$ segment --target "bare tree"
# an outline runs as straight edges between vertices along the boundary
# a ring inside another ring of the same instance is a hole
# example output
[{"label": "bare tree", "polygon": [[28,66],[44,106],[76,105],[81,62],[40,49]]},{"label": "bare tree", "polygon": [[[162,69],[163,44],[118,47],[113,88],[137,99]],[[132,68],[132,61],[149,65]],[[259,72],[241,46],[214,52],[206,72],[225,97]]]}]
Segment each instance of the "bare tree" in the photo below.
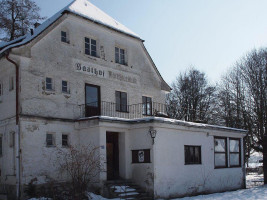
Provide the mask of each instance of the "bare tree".
[{"label": "bare tree", "polygon": [[67,175],[69,179],[70,183],[70,188],[72,199],[83,199],[86,191],[89,185],[101,171],[101,157],[99,153],[100,152],[99,147],[95,147],[91,145],[86,146],[82,146],[76,147],[71,146],[65,149],[59,149],[58,152],[59,171],[63,174]]},{"label": "bare tree", "polygon": [[37,22],[44,19],[45,18],[41,17],[39,13],[40,9],[34,1],[30,0],[0,0],[0,28],[1,40],[6,41],[10,41],[19,37],[26,34],[33,25]]},{"label": "bare tree", "polygon": [[174,118],[179,119],[183,119],[187,121],[195,121],[210,122],[212,119],[211,115],[212,111],[211,107],[214,105],[215,95],[216,88],[214,86],[210,86],[204,73],[192,68],[183,74],[181,74],[177,77],[176,81],[172,83],[173,90],[169,95],[167,99],[168,111],[168,115]]}]

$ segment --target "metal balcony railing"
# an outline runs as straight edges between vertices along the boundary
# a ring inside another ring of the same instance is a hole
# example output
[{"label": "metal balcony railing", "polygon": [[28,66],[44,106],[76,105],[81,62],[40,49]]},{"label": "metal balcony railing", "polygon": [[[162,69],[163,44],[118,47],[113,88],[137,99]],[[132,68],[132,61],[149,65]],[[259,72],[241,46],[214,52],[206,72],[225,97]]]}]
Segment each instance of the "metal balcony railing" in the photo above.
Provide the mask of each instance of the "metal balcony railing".
[{"label": "metal balcony railing", "polygon": [[131,105],[119,104],[112,102],[108,102],[102,101],[100,102],[95,102],[87,104],[82,105],[78,106],[80,107],[80,117],[83,118],[95,116],[105,116],[121,118],[130,119],[145,118],[143,117],[156,116],[167,117],[166,106],[165,104],[153,102],[145,103],[133,104]]}]

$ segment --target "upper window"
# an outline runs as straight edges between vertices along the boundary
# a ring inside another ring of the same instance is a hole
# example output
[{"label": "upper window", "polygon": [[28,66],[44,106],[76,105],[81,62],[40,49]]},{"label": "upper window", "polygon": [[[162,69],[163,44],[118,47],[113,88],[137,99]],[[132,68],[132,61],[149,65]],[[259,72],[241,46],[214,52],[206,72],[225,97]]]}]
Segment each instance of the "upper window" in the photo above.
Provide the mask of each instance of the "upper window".
[{"label": "upper window", "polygon": [[230,148],[229,146],[230,150],[230,167],[236,167],[241,166],[241,157],[240,152],[241,154],[240,145],[240,139],[236,139],[230,138],[229,140]]},{"label": "upper window", "polygon": [[186,145],[184,146],[185,154],[185,164],[201,164],[201,146],[190,146]]},{"label": "upper window", "polygon": [[125,92],[116,91],[116,111],[122,112],[126,112],[128,111],[127,107],[128,109],[127,102],[127,93]]},{"label": "upper window", "polygon": [[215,152],[214,150],[215,154],[215,166],[216,168],[220,168],[227,167],[227,138],[216,138],[215,136],[214,140]]},{"label": "upper window", "polygon": [[61,31],[61,41],[65,43],[69,43],[68,35],[66,31]]},{"label": "upper window", "polygon": [[12,75],[9,79],[9,91],[15,90],[14,89],[14,78]]},{"label": "upper window", "polygon": [[68,83],[67,81],[62,80],[62,92],[65,93],[70,93]]},{"label": "upper window", "polygon": [[3,94],[3,85],[1,81],[0,82],[0,96],[4,95]]},{"label": "upper window", "polygon": [[3,146],[2,140],[2,136],[0,136],[0,156],[2,156],[3,150],[2,144]]},{"label": "upper window", "polygon": [[97,56],[96,49],[96,40],[85,37],[85,54],[90,55],[95,57]]},{"label": "upper window", "polygon": [[115,62],[120,64],[124,65],[126,64],[125,57],[125,50],[123,49],[121,49],[117,47],[115,47]]},{"label": "upper window", "polygon": [[53,86],[53,82],[52,78],[46,77],[46,90],[53,90],[54,89]]},{"label": "upper window", "polygon": [[54,135],[50,133],[49,133],[47,134],[46,135],[46,145],[49,146],[55,146]]},{"label": "upper window", "polygon": [[62,134],[62,146],[64,147],[68,147],[69,146],[68,139],[68,135],[66,134]]},{"label": "upper window", "polygon": [[151,97],[147,97],[143,96],[142,99],[142,103],[143,115],[152,115],[152,99]]}]

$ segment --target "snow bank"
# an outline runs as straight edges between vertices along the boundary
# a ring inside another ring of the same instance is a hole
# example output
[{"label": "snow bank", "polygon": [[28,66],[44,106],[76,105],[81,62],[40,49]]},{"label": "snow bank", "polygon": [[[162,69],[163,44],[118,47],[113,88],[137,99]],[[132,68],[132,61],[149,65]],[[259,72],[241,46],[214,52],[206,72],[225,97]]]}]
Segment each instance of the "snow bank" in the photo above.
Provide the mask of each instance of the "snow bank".
[{"label": "snow bank", "polygon": [[191,197],[181,198],[179,200],[221,200],[267,200],[267,186],[261,186],[263,187],[258,187],[256,188],[239,190],[231,192],[218,193],[207,195],[200,195],[195,197]]}]

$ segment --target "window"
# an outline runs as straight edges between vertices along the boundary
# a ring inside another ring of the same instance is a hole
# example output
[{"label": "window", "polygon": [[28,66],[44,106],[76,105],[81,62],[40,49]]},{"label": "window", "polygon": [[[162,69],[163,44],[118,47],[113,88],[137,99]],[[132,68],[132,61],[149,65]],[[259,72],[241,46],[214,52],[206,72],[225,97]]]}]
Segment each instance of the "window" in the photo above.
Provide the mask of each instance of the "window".
[{"label": "window", "polygon": [[185,156],[185,162],[186,166],[188,164],[201,164],[201,146],[190,146],[186,145],[184,146]]},{"label": "window", "polygon": [[46,144],[49,148],[49,146],[54,146],[55,145],[54,138],[53,134],[49,133],[50,134],[46,134]]},{"label": "window", "polygon": [[3,150],[2,143],[3,145],[2,140],[2,136],[0,136],[0,156],[2,156]]},{"label": "window", "polygon": [[222,138],[216,137],[214,138],[215,156],[215,168],[222,168],[227,167],[227,138]]},{"label": "window", "polygon": [[3,85],[1,81],[0,82],[0,96],[4,95],[3,94]]},{"label": "window", "polygon": [[68,147],[69,146],[68,141],[68,135],[66,134],[62,134],[62,146],[64,147]]},{"label": "window", "polygon": [[9,91],[15,90],[14,89],[14,77],[13,76],[9,78]]},{"label": "window", "polygon": [[70,93],[68,85],[68,82],[63,80],[62,81],[62,92],[65,93]]},{"label": "window", "polygon": [[68,36],[66,31],[61,31],[61,41],[65,43],[69,43]]},{"label": "window", "polygon": [[123,65],[126,65],[125,58],[125,50],[123,49],[121,49],[117,47],[115,47],[115,62]]},{"label": "window", "polygon": [[53,90],[53,87],[52,78],[48,78],[47,76],[46,81],[46,90]]},{"label": "window", "polygon": [[128,111],[127,107],[128,109],[127,102],[127,93],[118,91],[114,92],[116,93],[116,111],[122,112],[126,112]]},{"label": "window", "polygon": [[144,149],[142,150],[132,150],[132,163],[148,163],[152,162],[150,160],[150,149]]},{"label": "window", "polygon": [[96,40],[95,40],[85,37],[85,54],[90,55],[95,57],[97,56],[96,51]]},{"label": "window", "polygon": [[230,138],[229,140],[230,148],[229,146],[230,152],[230,167],[237,167],[241,166],[241,156],[240,139],[238,139]]},{"label": "window", "polygon": [[151,97],[147,97],[143,96],[142,99],[142,105],[143,111],[143,115],[152,115],[152,99]]}]

